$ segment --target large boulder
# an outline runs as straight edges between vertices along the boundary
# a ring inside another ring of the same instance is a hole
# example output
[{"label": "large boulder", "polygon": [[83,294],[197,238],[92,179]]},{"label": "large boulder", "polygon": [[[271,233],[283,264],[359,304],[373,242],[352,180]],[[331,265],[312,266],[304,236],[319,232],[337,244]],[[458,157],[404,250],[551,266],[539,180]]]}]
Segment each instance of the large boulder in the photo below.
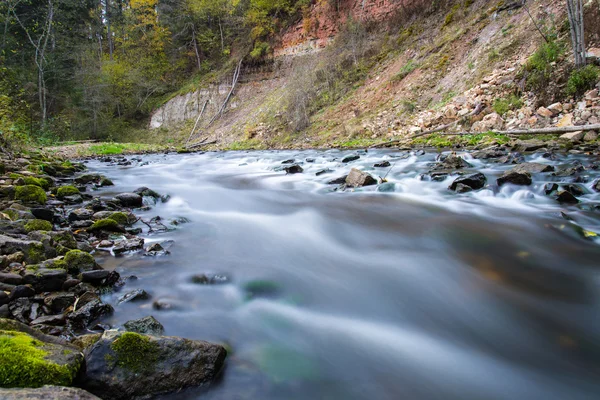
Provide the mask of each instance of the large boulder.
[{"label": "large boulder", "polygon": [[227,352],[222,346],[202,341],[197,341],[174,337],[157,337],[128,332],[106,331],[99,341],[85,351],[86,372],[81,382],[83,388],[105,399],[125,399],[166,393],[190,386],[208,385],[214,380],[223,367]]},{"label": "large boulder", "polygon": [[81,389],[69,387],[51,386],[44,386],[40,388],[22,388],[0,389],[0,398],[6,400],[99,400],[101,399]]},{"label": "large boulder", "polygon": [[350,187],[359,187],[373,185],[377,184],[377,180],[367,173],[363,171],[353,168],[346,178],[345,183]]}]

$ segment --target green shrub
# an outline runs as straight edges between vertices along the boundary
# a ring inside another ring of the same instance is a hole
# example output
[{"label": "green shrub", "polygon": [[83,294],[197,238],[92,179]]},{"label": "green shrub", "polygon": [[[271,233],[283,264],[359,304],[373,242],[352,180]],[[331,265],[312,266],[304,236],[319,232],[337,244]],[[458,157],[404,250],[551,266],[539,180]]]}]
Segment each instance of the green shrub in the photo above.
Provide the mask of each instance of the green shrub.
[{"label": "green shrub", "polygon": [[530,57],[525,66],[525,71],[528,73],[527,78],[527,86],[534,89],[540,89],[547,85],[548,81],[552,77],[553,67],[553,63],[557,61],[562,52],[562,48],[554,41],[550,41],[541,45],[531,57]]},{"label": "green shrub", "polygon": [[18,186],[15,191],[15,199],[20,200],[26,202],[35,202],[41,204],[46,203],[47,199],[46,193],[41,187],[32,185]]},{"label": "green shrub", "polygon": [[394,81],[400,81],[402,80],[412,72],[420,66],[412,60],[409,60],[401,69],[392,79]]},{"label": "green shrub", "polygon": [[61,199],[66,197],[80,194],[80,192],[76,187],[71,185],[66,185],[68,186],[63,186],[57,189],[57,197]]},{"label": "green shrub", "polygon": [[524,103],[520,97],[512,93],[508,98],[502,98],[494,100],[493,107],[494,111],[500,115],[505,115],[508,111],[518,109],[522,107]]},{"label": "green shrub", "polygon": [[600,69],[593,65],[588,65],[584,67],[576,70],[572,72],[569,78],[566,91],[569,96],[580,95],[586,91],[593,88],[598,81],[600,74]]}]

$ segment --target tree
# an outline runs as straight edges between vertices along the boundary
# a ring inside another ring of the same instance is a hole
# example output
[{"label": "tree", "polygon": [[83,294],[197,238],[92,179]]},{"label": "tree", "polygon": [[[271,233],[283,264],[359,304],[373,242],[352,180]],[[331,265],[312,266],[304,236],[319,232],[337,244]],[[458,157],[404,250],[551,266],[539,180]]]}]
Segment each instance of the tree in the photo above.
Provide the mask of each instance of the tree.
[{"label": "tree", "polygon": [[579,68],[585,66],[587,58],[586,51],[584,33],[584,17],[583,0],[567,0],[567,9],[570,26],[570,30],[575,63],[576,67]]}]

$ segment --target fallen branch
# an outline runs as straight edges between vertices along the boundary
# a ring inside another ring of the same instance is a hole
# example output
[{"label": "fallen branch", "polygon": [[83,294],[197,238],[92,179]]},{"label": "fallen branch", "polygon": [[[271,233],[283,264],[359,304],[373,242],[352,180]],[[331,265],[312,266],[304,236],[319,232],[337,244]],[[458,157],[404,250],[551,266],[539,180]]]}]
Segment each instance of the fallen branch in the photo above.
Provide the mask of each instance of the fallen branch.
[{"label": "fallen branch", "polygon": [[493,130],[479,133],[469,132],[447,132],[440,134],[449,136],[454,135],[458,136],[463,135],[475,135],[488,133],[502,135],[533,135],[556,134],[563,134],[572,132],[585,131],[600,130],[600,124],[594,124],[590,125],[575,126],[561,127],[542,128],[534,129],[508,130],[507,131]]},{"label": "fallen branch", "polygon": [[[439,134],[443,136],[458,136],[475,135],[492,134],[512,136],[529,135],[543,135],[562,134],[581,131],[591,131],[600,130],[600,124],[593,124],[589,125],[545,128],[512,130],[500,131],[502,130],[492,130],[484,132],[444,132]],[[429,134],[438,132],[443,129],[438,128],[434,130],[411,136],[396,140],[378,144],[371,146],[371,148],[378,147],[383,147],[386,145],[404,142],[426,134]]]},{"label": "fallen branch", "polygon": [[207,126],[210,126],[216,120],[221,117],[226,107],[234,92],[238,82],[241,70],[243,59],[241,59],[238,64],[234,72],[233,80],[231,89],[228,94],[217,113],[209,122]]},{"label": "fallen branch", "polygon": [[455,121],[450,123],[428,131],[422,132],[412,135],[407,138],[400,139],[392,141],[378,143],[369,147],[374,148],[388,146],[388,145],[402,142],[408,139],[413,139],[442,131],[460,123],[473,116],[475,116],[481,113],[485,107],[480,102],[471,113]]},{"label": "fallen branch", "polygon": [[209,100],[206,100],[199,115],[196,120],[192,130],[185,144],[186,147],[193,135],[199,122],[202,117],[209,102]]},{"label": "fallen branch", "polygon": [[206,141],[207,139],[204,140],[200,142],[187,146],[187,149],[191,149],[203,146],[217,143],[217,140],[207,141]]}]

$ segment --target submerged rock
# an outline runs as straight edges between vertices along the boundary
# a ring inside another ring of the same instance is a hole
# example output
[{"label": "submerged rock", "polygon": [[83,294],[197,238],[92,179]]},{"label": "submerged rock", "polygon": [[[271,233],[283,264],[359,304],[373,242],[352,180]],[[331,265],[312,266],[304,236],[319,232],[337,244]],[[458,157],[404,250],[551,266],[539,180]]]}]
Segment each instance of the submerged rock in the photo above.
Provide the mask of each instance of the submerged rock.
[{"label": "submerged rock", "polygon": [[342,162],[345,163],[347,163],[360,159],[360,155],[356,154],[352,154],[354,155],[349,155],[342,158]]},{"label": "submerged rock", "polygon": [[300,165],[296,164],[293,165],[289,166],[288,166],[284,168],[285,172],[288,174],[292,174],[301,173],[304,171],[302,167]]},{"label": "submerged rock", "polygon": [[392,164],[388,161],[383,161],[378,163],[377,163],[373,165],[375,168],[384,168],[392,166],[390,165]]},{"label": "submerged rock", "polygon": [[166,393],[190,386],[208,385],[213,382],[223,367],[227,352],[222,346],[205,342],[173,337],[157,337],[130,332],[121,333],[113,331],[106,331],[98,342],[85,351],[86,368],[85,375],[82,379],[82,387],[91,392],[115,400]]}]

